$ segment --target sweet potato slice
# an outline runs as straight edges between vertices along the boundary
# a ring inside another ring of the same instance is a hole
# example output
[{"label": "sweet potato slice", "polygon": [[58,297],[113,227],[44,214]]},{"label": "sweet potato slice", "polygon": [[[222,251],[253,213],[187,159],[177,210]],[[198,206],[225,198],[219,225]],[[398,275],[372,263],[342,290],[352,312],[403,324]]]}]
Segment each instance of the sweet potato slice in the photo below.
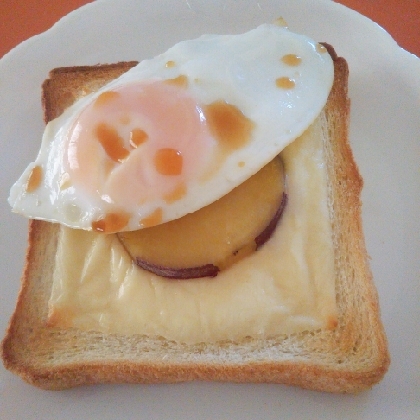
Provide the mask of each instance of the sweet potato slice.
[{"label": "sweet potato slice", "polygon": [[134,261],[142,268],[164,277],[175,278],[191,278],[212,276],[255,251],[268,240],[275,229],[286,202],[286,196],[284,192],[284,177],[282,160],[277,157],[245,182],[217,201],[195,212],[170,222],[132,232],[123,232],[118,234],[119,239]]}]

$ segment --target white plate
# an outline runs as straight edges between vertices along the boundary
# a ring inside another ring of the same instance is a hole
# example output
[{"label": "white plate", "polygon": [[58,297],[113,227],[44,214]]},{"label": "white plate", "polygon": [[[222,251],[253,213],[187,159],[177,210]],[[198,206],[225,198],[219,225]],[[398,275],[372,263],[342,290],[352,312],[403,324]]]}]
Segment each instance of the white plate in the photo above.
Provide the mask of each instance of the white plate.
[{"label": "white plate", "polygon": [[276,419],[280,418],[403,419],[420,418],[419,391],[419,361],[420,349],[419,330],[420,216],[420,60],[398,47],[388,34],[370,20],[340,5],[327,1],[300,0],[288,1],[187,0],[157,1],[115,0],[92,3],[68,15],[50,30],[23,43],[0,60],[0,171],[1,286],[0,331],[4,331],[15,304],[26,244],[27,221],[12,214],[6,201],[10,187],[27,164],[36,156],[43,127],[39,87],[52,67],[144,59],[163,51],[179,40],[195,37],[203,33],[240,33],[281,15],[287,20],[291,29],[332,44],[338,53],[348,60],[350,68],[350,95],[352,100],[351,141],[356,159],[365,180],[363,216],[368,250],[372,258],[372,268],[379,293],[383,319],[389,340],[392,364],[384,380],[371,391],[355,396],[330,395],[275,385],[241,385],[210,383],[192,383],[173,385],[135,386],[131,385],[86,387],[55,393],[35,389],[0,367],[0,417],[4,419],[65,419],[184,418]]}]

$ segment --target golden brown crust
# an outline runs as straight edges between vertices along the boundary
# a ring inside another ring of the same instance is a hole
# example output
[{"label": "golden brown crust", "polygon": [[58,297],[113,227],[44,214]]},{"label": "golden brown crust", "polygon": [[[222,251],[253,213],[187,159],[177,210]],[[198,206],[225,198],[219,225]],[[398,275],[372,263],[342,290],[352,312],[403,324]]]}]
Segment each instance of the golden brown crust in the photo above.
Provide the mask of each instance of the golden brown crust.
[{"label": "golden brown crust", "polygon": [[71,67],[62,67],[51,70],[49,74],[49,78],[45,80],[42,86],[42,103],[44,114],[44,122],[46,123],[57,117],[78,98],[98,89],[103,85],[111,80],[116,78],[137,64],[137,61],[131,61],[103,65]]},{"label": "golden brown crust", "polygon": [[[386,339],[380,318],[378,299],[368,264],[362,229],[360,196],[362,181],[347,139],[349,111],[347,92],[348,69],[345,60],[336,56],[331,47],[327,46],[335,64],[335,81],[325,110],[326,128],[330,139],[325,148],[328,163],[336,254],[338,321],[335,329],[269,338],[265,340],[247,339],[240,343],[227,342],[212,344],[186,345],[167,341],[158,337],[108,335],[94,332],[84,332],[74,329],[62,329],[46,326],[47,304],[51,290],[56,241],[59,234],[59,226],[41,221],[30,221],[29,244],[19,297],[1,348],[4,366],[33,385],[46,389],[63,389],[85,384],[106,383],[167,383],[195,380],[206,380],[261,383],[268,382],[287,384],[320,391],[339,392],[357,392],[370,387],[382,378],[390,364]],[[133,66],[134,62],[111,65],[54,69],[43,85],[43,103],[46,122],[57,116],[78,97],[116,77]]]}]

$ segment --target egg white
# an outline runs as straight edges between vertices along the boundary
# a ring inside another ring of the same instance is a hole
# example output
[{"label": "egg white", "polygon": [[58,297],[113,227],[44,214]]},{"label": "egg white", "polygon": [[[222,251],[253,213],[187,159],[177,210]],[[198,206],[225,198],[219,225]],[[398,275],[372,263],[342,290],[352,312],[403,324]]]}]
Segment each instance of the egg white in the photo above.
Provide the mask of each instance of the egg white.
[{"label": "egg white", "polygon": [[[333,62],[329,54],[319,52],[315,41],[276,25],[265,24],[246,33],[239,35],[204,35],[194,40],[180,42],[164,53],[152,59],[143,61],[129,71],[96,92],[83,97],[47,125],[42,140],[41,148],[35,162],[31,163],[11,189],[9,200],[12,210],[27,217],[57,222],[73,228],[91,230],[92,222],[107,211],[107,202],[93,197],[73,187],[62,189],[64,149],[63,141],[80,112],[103,92],[131,83],[144,80],[164,80],[183,75],[188,78],[188,91],[202,106],[221,100],[233,105],[255,123],[251,140],[244,146],[229,154],[209,177],[198,177],[189,181],[186,195],[170,204],[159,198],[143,203],[130,212],[134,214],[124,230],[139,230],[139,219],[146,217],[157,208],[163,208],[162,222],[170,221],[197,210],[215,201],[249,178],[277,155],[309,126],[321,111],[327,100],[334,78]],[[42,166],[44,175],[42,183],[35,192],[26,193],[26,185],[33,166]],[[295,81],[294,89],[281,89],[276,87],[275,80],[280,77],[286,77]],[[281,59],[285,54],[295,54],[301,58],[301,63],[297,66],[286,65]],[[166,66],[167,62],[173,62],[174,66]]]}]

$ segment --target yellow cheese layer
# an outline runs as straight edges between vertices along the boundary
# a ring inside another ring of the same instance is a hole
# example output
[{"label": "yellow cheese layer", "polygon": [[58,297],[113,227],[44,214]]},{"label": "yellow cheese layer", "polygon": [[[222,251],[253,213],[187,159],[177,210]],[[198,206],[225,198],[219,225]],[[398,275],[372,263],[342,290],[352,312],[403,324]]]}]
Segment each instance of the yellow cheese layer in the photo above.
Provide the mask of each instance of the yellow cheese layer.
[{"label": "yellow cheese layer", "polygon": [[323,152],[321,123],[317,120],[305,133],[282,152],[289,200],[280,222],[272,238],[258,251],[211,279],[174,280],[162,278],[140,269],[133,263],[115,235],[106,235],[61,227],[52,292],[49,304],[49,324],[54,325],[121,334],[144,334],[187,343],[210,342],[222,340],[238,340],[247,336],[260,337],[291,333],[335,326],[336,316],[334,257],[328,200],[328,187]]}]

